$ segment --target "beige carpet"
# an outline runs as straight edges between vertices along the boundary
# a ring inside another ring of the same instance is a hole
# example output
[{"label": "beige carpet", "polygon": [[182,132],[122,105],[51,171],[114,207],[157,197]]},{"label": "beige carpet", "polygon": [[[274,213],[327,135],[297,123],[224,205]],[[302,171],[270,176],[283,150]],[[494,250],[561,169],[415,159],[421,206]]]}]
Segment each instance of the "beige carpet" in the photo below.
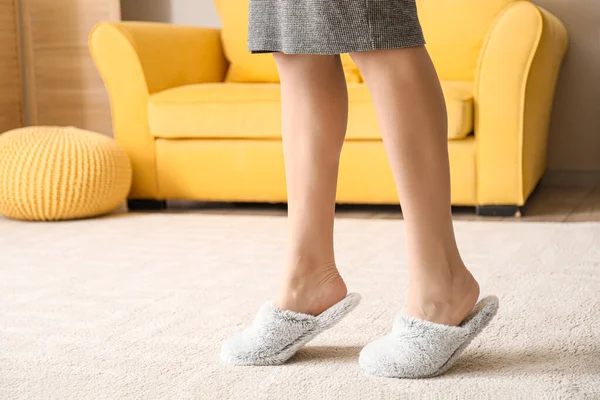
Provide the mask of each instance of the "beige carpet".
[{"label": "beige carpet", "polygon": [[365,377],[356,363],[362,345],[388,331],[395,312],[401,308],[406,279],[401,221],[339,219],[336,228],[339,263],[351,289],[364,295],[363,303],[349,318],[311,343],[287,365],[278,367],[242,368],[225,366],[217,360],[220,342],[249,322],[260,304],[272,294],[277,281],[286,229],[285,219],[277,217],[229,216],[190,214],[119,215],[97,220],[59,223],[22,223],[0,219],[0,399],[392,399],[415,398],[446,399],[600,399],[600,223],[578,224],[476,222],[457,222],[457,235],[465,258],[486,291],[501,296],[501,311],[493,323],[446,376],[429,380],[406,381]]}]

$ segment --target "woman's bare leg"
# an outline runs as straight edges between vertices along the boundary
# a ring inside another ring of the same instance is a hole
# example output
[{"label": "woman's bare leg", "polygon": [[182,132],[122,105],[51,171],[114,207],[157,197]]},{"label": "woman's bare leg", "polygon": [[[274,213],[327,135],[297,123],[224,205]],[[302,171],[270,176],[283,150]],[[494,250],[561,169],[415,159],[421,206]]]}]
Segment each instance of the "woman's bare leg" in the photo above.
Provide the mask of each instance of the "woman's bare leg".
[{"label": "woman's bare leg", "polygon": [[345,297],[347,293],[346,286],[338,272],[335,261],[333,245],[333,231],[336,189],[340,154],[346,130],[348,113],[348,98],[344,74],[339,56],[307,55],[289,55],[275,53],[281,84],[283,131],[283,145],[285,161],[288,199],[289,245],[287,251],[285,272],[276,302],[279,308],[317,315]]},{"label": "woman's bare leg", "polygon": [[451,216],[450,182],[447,135],[447,119],[444,99],[436,72],[425,48],[421,47],[353,53],[352,56],[362,73],[371,93],[378,117],[386,150],[393,172],[402,207],[406,230],[409,273],[409,288],[407,302],[407,314],[419,318],[450,325],[458,325],[472,309],[479,295],[479,286],[463,263],[456,245]]}]

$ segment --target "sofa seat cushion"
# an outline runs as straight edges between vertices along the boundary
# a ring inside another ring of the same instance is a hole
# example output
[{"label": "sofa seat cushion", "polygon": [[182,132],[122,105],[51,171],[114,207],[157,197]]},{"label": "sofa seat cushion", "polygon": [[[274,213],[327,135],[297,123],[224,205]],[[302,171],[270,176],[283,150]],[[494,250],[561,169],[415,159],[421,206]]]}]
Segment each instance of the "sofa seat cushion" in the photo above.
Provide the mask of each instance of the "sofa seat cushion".
[{"label": "sofa seat cushion", "polygon": [[[279,140],[281,136],[280,93],[279,84],[217,83],[210,83],[184,86],[170,89],[151,95],[149,102],[149,123],[151,134],[158,138],[187,138],[270,139]],[[349,121],[347,135],[347,140],[377,140],[381,139],[371,98],[366,85],[357,83],[348,84],[349,98]],[[458,139],[466,137],[473,130],[473,84],[461,82],[444,82],[443,86],[449,117],[449,139]]]}]

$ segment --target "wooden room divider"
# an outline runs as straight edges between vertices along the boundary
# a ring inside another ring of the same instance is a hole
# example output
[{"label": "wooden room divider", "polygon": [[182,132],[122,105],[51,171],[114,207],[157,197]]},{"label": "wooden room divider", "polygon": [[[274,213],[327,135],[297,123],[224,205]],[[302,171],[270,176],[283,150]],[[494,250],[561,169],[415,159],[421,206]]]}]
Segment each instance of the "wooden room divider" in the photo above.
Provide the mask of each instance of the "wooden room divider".
[{"label": "wooden room divider", "polygon": [[20,46],[20,38],[18,11],[18,0],[0,0],[0,133],[22,126],[25,122],[24,103],[24,95]]},{"label": "wooden room divider", "polygon": [[27,104],[30,125],[69,125],[109,134],[112,130],[108,97],[103,83],[90,56],[88,46],[88,34],[98,21],[115,21],[120,19],[120,0],[21,0],[27,88]]}]

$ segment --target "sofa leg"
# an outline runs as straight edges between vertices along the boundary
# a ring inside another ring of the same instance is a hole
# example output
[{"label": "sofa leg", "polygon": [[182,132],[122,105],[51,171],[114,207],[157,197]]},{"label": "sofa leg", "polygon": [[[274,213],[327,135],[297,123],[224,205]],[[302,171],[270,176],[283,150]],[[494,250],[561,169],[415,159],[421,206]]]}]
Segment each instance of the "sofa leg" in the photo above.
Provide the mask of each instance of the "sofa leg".
[{"label": "sofa leg", "polygon": [[521,217],[521,207],[517,206],[506,205],[504,206],[476,206],[476,212],[478,216],[484,216],[507,217]]},{"label": "sofa leg", "polygon": [[137,199],[136,199],[128,199],[127,204],[129,211],[157,211],[164,210],[168,207],[166,201],[162,200]]}]

